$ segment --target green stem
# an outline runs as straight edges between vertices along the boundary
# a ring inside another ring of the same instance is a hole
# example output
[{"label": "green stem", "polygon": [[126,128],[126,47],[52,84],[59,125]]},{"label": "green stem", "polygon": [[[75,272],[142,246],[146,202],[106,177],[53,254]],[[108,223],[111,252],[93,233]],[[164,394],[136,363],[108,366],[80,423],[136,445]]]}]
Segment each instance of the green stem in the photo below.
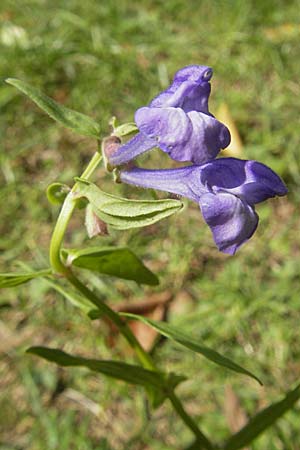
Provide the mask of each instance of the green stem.
[{"label": "green stem", "polygon": [[169,394],[169,398],[174,408],[183,421],[194,434],[196,438],[198,446],[197,449],[214,450],[214,448],[210,441],[207,438],[201,431],[196,423],[189,415],[185,410],[181,402],[173,391]]},{"label": "green stem", "polygon": [[[107,317],[116,325],[120,332],[124,337],[133,349],[144,367],[150,370],[157,371],[157,369],[150,355],[144,350],[124,320],[113,310],[109,306],[103,302],[89,289],[67,268],[68,271],[65,275],[69,282],[80,292],[87,298]],[[167,394],[174,408],[183,421],[194,434],[196,436],[196,440],[199,450],[202,448],[206,450],[212,450],[214,449],[212,445],[206,437],[201,431],[198,426],[185,410],[181,402],[173,391]]]},{"label": "green stem", "polygon": [[[91,160],[86,168],[80,177],[88,180],[94,172],[98,166],[102,159],[102,157],[101,153],[97,152],[93,155],[93,156]],[[72,190],[73,192],[76,188],[76,182]]]},{"label": "green stem", "polygon": [[[77,183],[75,183],[71,191],[66,198],[63,205],[54,229],[50,246],[50,263],[55,272],[62,275],[68,279],[71,284],[75,287],[97,307],[107,317],[117,326],[121,333],[126,339],[130,345],[135,351],[144,367],[152,370],[156,370],[155,366],[150,356],[143,348],[135,337],[126,323],[119,315],[103,302],[76,277],[70,268],[66,266],[61,259],[60,251],[64,236],[71,217],[76,205],[76,199],[73,197],[77,187]],[[84,171],[80,178],[89,179],[97,167],[101,160],[101,155],[97,151]]]},{"label": "green stem", "polygon": [[[60,252],[63,239],[68,225],[76,205],[76,199],[74,199],[74,193],[77,187],[77,183],[75,183],[71,191],[67,196],[65,200],[56,223],[51,239],[49,256],[51,265],[55,272],[65,276],[68,271],[67,269],[61,260]],[[82,178],[89,179],[101,161],[102,157],[100,153],[96,152],[81,176]]]},{"label": "green stem", "polygon": [[142,364],[146,368],[152,370],[157,370],[153,361],[150,355],[145,351],[128,326],[124,320],[113,310],[105,303],[100,300],[94,293],[83,284],[81,282],[69,269],[65,276],[73,286],[78,290],[87,298],[107,317],[113,322],[130,345],[136,353]]},{"label": "green stem", "polygon": [[50,245],[50,250],[49,255],[50,263],[54,271],[55,272],[60,274],[65,275],[68,269],[63,263],[60,256],[60,251],[63,239],[70,219],[75,208],[76,204],[73,198],[72,190],[66,198],[63,205],[61,210],[53,232]]},{"label": "green stem", "polygon": [[[52,268],[55,272],[63,276],[80,292],[106,316],[115,324],[121,333],[133,349],[144,367],[151,370],[158,371],[150,355],[145,351],[124,320],[113,310],[105,303],[103,302],[75,276],[70,268],[65,265],[61,259],[60,252],[65,233],[73,212],[76,206],[76,198],[73,197],[77,187],[77,183],[75,183],[71,191],[66,198],[61,210],[52,235],[49,255]],[[177,397],[174,392],[170,392],[168,396],[174,408],[185,423],[195,435],[198,443],[206,450],[214,450],[212,445],[199,429],[197,425],[184,409],[180,401]],[[93,157],[84,172],[82,173],[81,178],[89,179],[101,161],[101,154],[97,152]]]}]

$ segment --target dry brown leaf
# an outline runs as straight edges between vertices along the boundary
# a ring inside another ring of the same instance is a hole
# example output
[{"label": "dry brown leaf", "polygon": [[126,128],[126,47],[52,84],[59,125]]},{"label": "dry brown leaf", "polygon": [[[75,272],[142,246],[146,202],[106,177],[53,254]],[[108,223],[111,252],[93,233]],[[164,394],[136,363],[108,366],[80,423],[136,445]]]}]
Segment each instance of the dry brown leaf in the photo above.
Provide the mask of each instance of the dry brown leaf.
[{"label": "dry brown leaf", "polygon": [[85,220],[85,224],[88,236],[90,239],[97,236],[105,236],[109,235],[107,224],[96,215],[93,210],[90,204],[89,204],[86,209]]},{"label": "dry brown leaf", "polygon": [[219,108],[217,112],[216,116],[218,120],[226,125],[230,131],[231,135],[231,143],[226,149],[222,151],[222,155],[228,157],[240,157],[242,154],[243,144],[237,128],[233,118],[226,103],[222,103]]},{"label": "dry brown leaf", "polygon": [[[235,393],[230,385],[225,385],[225,392],[224,411],[230,430],[234,433],[238,432],[248,421],[247,416],[240,403],[239,399]],[[249,450],[248,448],[244,448],[244,450]]]},{"label": "dry brown leaf", "polygon": [[[136,337],[144,349],[145,351],[149,352],[152,348],[156,340],[158,334],[156,330],[138,321],[130,321],[129,326]],[[152,312],[147,314],[142,315],[146,317],[155,320],[160,321],[164,320],[166,309],[165,305],[158,305]]]},{"label": "dry brown leaf", "polygon": [[[168,312],[169,305],[173,298],[172,292],[166,291],[161,293],[152,295],[143,301],[136,302],[136,301],[129,303],[122,303],[112,308],[118,312],[123,312],[137,314],[158,321],[165,320]],[[157,331],[146,325],[140,322],[129,319],[128,324],[135,336],[146,351],[150,351],[152,348],[158,335]],[[118,331],[114,325],[109,321],[110,331],[108,343],[111,347],[114,347],[116,343],[116,338],[118,335]]]},{"label": "dry brown leaf", "polygon": [[297,38],[300,36],[300,23],[286,23],[276,27],[266,28],[263,31],[263,33],[267,39],[271,41],[271,42],[278,43],[288,40],[292,39]]}]

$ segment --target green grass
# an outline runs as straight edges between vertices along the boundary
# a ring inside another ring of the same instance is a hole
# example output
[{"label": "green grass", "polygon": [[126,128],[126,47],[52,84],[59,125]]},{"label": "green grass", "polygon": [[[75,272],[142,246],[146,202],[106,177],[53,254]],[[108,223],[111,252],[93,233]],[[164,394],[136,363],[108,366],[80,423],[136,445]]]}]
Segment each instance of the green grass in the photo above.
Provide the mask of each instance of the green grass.
[{"label": "green grass", "polygon": [[[134,283],[93,276],[89,280],[110,303],[150,298],[153,292],[171,291],[175,298],[169,317],[170,321],[257,373],[265,383],[263,388],[247,378],[218,369],[207,361],[167,341],[156,349],[155,356],[160,366],[189,375],[189,380],[178,389],[188,409],[198,420],[204,431],[219,441],[229,434],[228,421],[222,411],[231,404],[225,393],[229,387],[234,390],[245,413],[250,415],[282,394],[300,379],[299,319],[300,247],[299,229],[300,169],[298,153],[299,131],[300,1],[212,1],[155,0],[121,1],[2,0],[0,8],[0,78],[15,77],[31,83],[67,106],[92,116],[101,123],[104,135],[109,132],[108,120],[115,114],[121,122],[132,120],[135,109],[145,104],[168,83],[175,71],[187,64],[206,64],[214,68],[211,108],[214,113],[223,100],[228,105],[244,143],[243,157],[262,161],[278,171],[290,188],[288,198],[271,201],[259,206],[260,226],[254,237],[233,259],[217,252],[196,205],[189,204],[184,213],[140,231],[114,232],[107,238],[96,238],[95,245],[114,243],[131,246],[160,277],[161,285],[155,289],[137,287]],[[37,280],[23,287],[1,291],[0,329],[1,347],[0,450],[42,449],[153,450],[181,449],[192,437],[166,404],[153,414],[150,421],[139,389],[98,377],[81,369],[62,370],[23,353],[30,344],[56,346],[81,355],[124,359],[133,357],[122,340],[112,347],[107,342],[108,329],[104,324],[90,321],[41,281]],[[1,81],[0,88],[0,184],[1,214],[0,233],[1,271],[14,270],[21,259],[36,267],[45,267],[51,230],[59,209],[47,203],[45,188],[54,181],[72,184],[72,178],[80,173],[95,149],[95,143],[87,138],[81,138],[58,126],[13,88]],[[300,450],[299,405],[252,445],[251,450]],[[95,180],[113,194],[122,192],[137,198],[150,193],[113,185],[109,176],[98,171]],[[78,247],[85,239],[83,216],[79,212],[72,222],[67,244]],[[148,167],[165,166],[170,163],[160,152],[141,158]]]}]

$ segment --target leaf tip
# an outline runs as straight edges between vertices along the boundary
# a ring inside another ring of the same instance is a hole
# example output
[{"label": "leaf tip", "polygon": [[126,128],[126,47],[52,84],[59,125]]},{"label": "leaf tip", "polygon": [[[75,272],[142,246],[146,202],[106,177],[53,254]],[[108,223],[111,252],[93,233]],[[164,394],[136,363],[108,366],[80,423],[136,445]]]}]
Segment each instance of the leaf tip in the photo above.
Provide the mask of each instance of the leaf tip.
[{"label": "leaf tip", "polygon": [[25,353],[30,354],[37,354],[38,351],[38,347],[33,346],[28,348],[25,351]]},{"label": "leaf tip", "polygon": [[264,382],[263,384],[262,380],[255,376],[255,380],[259,383],[260,386],[264,386]]},{"label": "leaf tip", "polygon": [[154,286],[158,286],[160,284],[160,280],[159,279],[156,275],[151,272],[151,279],[149,276],[148,285]]},{"label": "leaf tip", "polygon": [[17,81],[16,79],[12,78],[7,78],[3,81],[5,81],[5,83],[12,85],[14,85],[14,82]]}]

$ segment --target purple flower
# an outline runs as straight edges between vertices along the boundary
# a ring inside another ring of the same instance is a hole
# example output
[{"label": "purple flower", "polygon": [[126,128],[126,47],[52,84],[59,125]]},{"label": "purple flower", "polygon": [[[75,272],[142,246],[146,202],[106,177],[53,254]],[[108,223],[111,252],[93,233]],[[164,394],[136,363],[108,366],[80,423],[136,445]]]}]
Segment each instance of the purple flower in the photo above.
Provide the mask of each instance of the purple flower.
[{"label": "purple flower", "polygon": [[220,251],[233,255],[240,246],[252,236],[258,226],[258,216],[255,211],[254,205],[272,197],[285,195],[288,190],[278,175],[265,165],[256,161],[242,160],[234,158],[221,158],[199,166],[189,166],[175,169],[155,170],[148,170],[137,168],[121,171],[119,177],[122,182],[144,187],[157,189],[174,193],[188,198],[198,203],[204,218],[212,232],[214,240]]},{"label": "purple flower", "polygon": [[161,93],[150,102],[149,106],[138,109],[135,114],[135,120],[140,132],[128,142],[120,147],[113,155],[107,155],[108,161],[111,166],[117,166],[128,162],[153,147],[158,147],[169,155],[174,160],[183,162],[189,161],[195,164],[202,164],[215,158],[221,149],[226,148],[230,142],[230,134],[226,126],[215,119],[208,109],[208,101],[211,89],[210,80],[212,76],[212,68],[194,65],[185,67],[177,72],[170,87]]}]

